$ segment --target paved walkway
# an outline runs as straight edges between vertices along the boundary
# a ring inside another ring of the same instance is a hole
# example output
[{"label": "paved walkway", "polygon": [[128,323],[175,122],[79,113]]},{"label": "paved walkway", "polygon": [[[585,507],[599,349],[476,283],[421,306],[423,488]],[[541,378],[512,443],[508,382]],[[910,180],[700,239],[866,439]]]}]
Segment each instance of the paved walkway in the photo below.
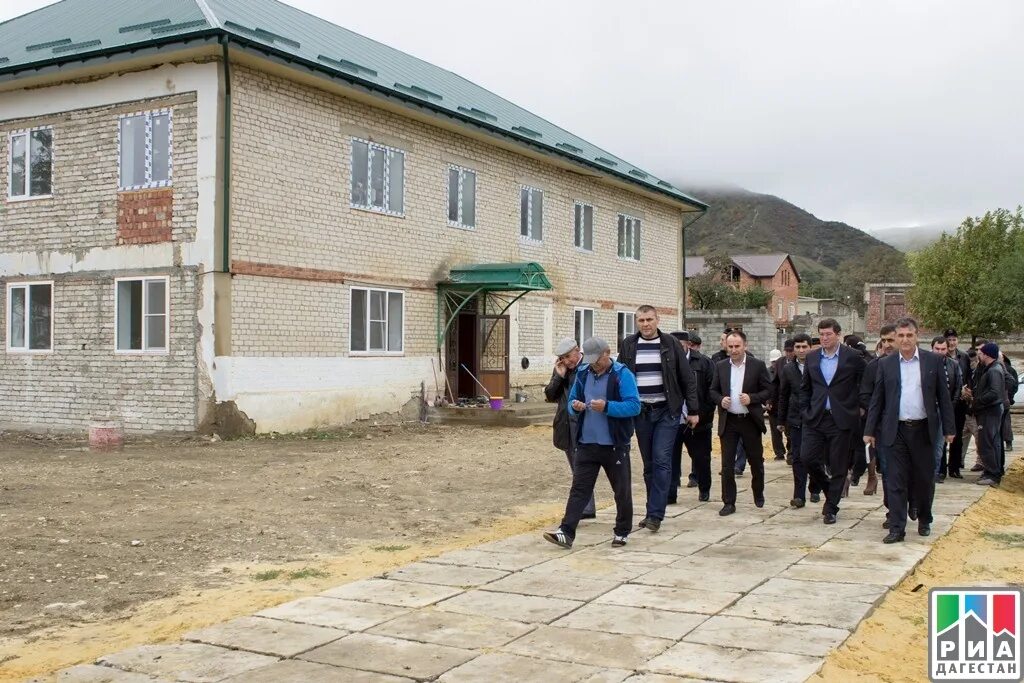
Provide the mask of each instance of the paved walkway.
[{"label": "paved walkway", "polygon": [[[932,537],[921,538],[912,524],[904,544],[883,545],[881,495],[865,497],[856,489],[843,501],[837,525],[823,526],[818,504],[796,511],[784,506],[791,494],[791,474],[783,462],[767,463],[767,505],[759,511],[742,491],[736,515],[719,518],[720,503],[697,504],[695,488],[683,490],[684,504],[672,506],[660,532],[635,531],[625,549],[610,548],[614,510],[602,510],[595,521],[582,524],[572,552],[545,542],[538,531],[448,553],[392,571],[381,577],[360,581],[186,635],[181,643],[133,648],[60,673],[63,683],[152,683],[158,681],[277,683],[400,681],[511,682],[668,683],[690,680],[801,682],[820,668],[828,652],[842,643],[888,591],[915,567],[935,540],[945,534],[956,517],[987,490],[968,479],[938,484]],[[643,493],[638,493],[637,512],[642,512]]]}]

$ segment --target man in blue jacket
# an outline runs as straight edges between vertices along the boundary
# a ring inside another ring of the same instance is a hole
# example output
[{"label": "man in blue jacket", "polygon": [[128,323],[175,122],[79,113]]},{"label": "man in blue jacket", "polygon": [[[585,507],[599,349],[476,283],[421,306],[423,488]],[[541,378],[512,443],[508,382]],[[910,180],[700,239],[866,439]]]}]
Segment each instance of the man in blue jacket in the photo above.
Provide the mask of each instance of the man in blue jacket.
[{"label": "man in blue jacket", "polygon": [[617,512],[612,545],[616,547],[624,546],[631,528],[633,512],[629,450],[634,428],[634,419],[640,412],[640,399],[635,376],[625,365],[611,360],[609,343],[598,337],[591,337],[582,343],[583,357],[569,397],[569,413],[578,416],[575,433],[576,448],[572,484],[562,522],[556,531],[543,533],[545,539],[564,548],[571,548],[585,507],[593,492],[599,470],[604,469],[614,494]]}]

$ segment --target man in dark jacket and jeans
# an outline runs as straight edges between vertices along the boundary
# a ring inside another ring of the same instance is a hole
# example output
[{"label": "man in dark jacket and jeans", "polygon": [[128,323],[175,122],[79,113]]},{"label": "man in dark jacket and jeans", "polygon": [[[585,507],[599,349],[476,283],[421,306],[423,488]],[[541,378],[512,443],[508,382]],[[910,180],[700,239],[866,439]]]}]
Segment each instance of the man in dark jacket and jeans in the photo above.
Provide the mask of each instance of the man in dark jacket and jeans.
[{"label": "man in dark jacket and jeans", "polygon": [[669,334],[660,331],[658,313],[652,305],[639,306],[636,315],[636,325],[638,332],[625,338],[620,345],[618,360],[635,375],[641,403],[641,411],[636,420],[636,435],[644,466],[644,478],[647,496],[646,515],[639,526],[653,532],[658,531],[665,514],[672,474],[672,452],[680,422],[683,405],[687,408],[687,424],[692,428],[697,426],[699,409],[695,384],[690,366],[677,340]]},{"label": "man in dark jacket and jeans", "polygon": [[[561,340],[555,350],[557,356],[551,378],[544,391],[546,401],[558,404],[553,421],[553,445],[565,453],[571,472],[573,468],[574,458],[574,449],[572,429],[575,420],[571,419],[567,407],[569,394],[575,380],[578,365],[582,356],[575,339],[568,337]],[[596,503],[592,494],[582,513],[582,519],[592,519],[596,517]]]},{"label": "man in dark jacket and jeans", "polygon": [[571,548],[576,534],[576,529],[586,502],[591,496],[600,469],[604,468],[614,494],[616,505],[616,518],[612,546],[620,547],[625,545],[632,526],[632,499],[629,451],[634,428],[634,418],[640,411],[640,400],[634,375],[623,364],[611,361],[609,344],[601,338],[591,337],[583,342],[583,367],[579,371],[570,393],[568,406],[570,415],[579,415],[575,429],[575,462],[573,470],[573,481],[562,522],[556,531],[543,533],[545,540],[565,548]]},{"label": "man in dark jacket and jeans", "polygon": [[691,471],[699,492],[699,501],[709,501],[711,480],[712,425],[715,413],[715,406],[710,397],[710,388],[714,371],[714,366],[710,359],[699,352],[700,336],[682,331],[672,333],[680,342],[694,377],[699,407],[697,427],[692,427],[684,421],[679,425],[672,455],[672,477],[667,504],[676,504],[682,475],[682,449],[685,444],[691,463]]},{"label": "man in dark jacket and jeans", "polygon": [[1001,439],[1002,416],[1004,411],[1006,398],[1004,369],[999,360],[999,347],[995,343],[987,342],[978,349],[979,364],[973,374],[972,406],[978,425],[977,450],[984,467],[983,475],[976,482],[982,485],[998,486],[1001,480],[1004,466]]}]

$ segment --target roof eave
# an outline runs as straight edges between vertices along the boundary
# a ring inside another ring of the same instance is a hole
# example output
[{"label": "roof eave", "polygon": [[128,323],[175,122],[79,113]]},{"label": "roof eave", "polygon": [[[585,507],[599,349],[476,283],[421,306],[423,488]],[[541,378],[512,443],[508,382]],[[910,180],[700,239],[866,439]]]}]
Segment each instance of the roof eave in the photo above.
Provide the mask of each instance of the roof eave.
[{"label": "roof eave", "polygon": [[0,68],[0,83],[13,81],[30,72],[39,72],[50,69],[61,70],[71,64],[81,65],[125,54],[133,54],[144,50],[164,48],[171,45],[185,45],[200,40],[216,41],[225,37],[232,42],[283,61],[289,66],[300,65],[310,70],[401,102],[410,107],[426,110],[453,120],[467,127],[485,131],[547,155],[551,155],[646,191],[672,200],[676,203],[692,207],[688,212],[705,212],[709,205],[681,192],[671,192],[654,184],[643,182],[627,173],[616,171],[594,161],[581,158],[556,147],[542,144],[525,136],[516,134],[472,117],[435,106],[428,102],[379,85],[291,54],[217,26],[191,32],[167,36],[129,45],[105,48],[23,64]]}]

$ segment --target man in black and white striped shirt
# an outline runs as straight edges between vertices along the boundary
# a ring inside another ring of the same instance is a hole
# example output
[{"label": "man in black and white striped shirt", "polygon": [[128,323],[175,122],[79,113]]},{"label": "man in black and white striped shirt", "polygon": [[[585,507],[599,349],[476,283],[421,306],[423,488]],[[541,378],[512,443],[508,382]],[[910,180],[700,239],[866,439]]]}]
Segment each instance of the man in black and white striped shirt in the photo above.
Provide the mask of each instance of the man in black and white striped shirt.
[{"label": "man in black and white striped shirt", "polygon": [[645,305],[638,308],[636,315],[637,333],[624,338],[620,344],[618,360],[636,375],[642,410],[635,420],[637,440],[644,466],[644,478],[647,494],[647,509],[645,517],[639,526],[653,532],[658,531],[664,518],[672,476],[672,452],[684,404],[687,410],[687,422],[692,428],[698,422],[698,407],[696,385],[688,362],[679,344],[671,335],[660,331],[658,314],[653,306]]}]

